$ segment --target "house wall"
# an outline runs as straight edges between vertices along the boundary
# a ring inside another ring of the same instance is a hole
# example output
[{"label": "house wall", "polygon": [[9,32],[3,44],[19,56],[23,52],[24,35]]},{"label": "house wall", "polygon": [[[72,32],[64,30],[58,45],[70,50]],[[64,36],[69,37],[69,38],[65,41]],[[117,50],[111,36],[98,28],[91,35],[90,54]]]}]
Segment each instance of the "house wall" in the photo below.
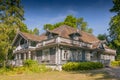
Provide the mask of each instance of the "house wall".
[{"label": "house wall", "polygon": [[[56,48],[51,47],[53,48],[48,48],[41,50],[37,50],[36,53],[36,57],[38,62],[41,63],[51,64],[55,64],[55,58]],[[47,50],[47,54],[46,52]]]},{"label": "house wall", "polygon": [[114,55],[106,54],[101,54],[101,60],[107,60],[114,61],[115,60],[115,56]]},{"label": "house wall", "polygon": [[70,48],[66,47],[62,47],[60,50],[60,64],[63,64],[69,61],[75,62],[86,61],[90,61],[91,59],[91,55],[90,51],[81,49],[77,48],[79,49]]}]

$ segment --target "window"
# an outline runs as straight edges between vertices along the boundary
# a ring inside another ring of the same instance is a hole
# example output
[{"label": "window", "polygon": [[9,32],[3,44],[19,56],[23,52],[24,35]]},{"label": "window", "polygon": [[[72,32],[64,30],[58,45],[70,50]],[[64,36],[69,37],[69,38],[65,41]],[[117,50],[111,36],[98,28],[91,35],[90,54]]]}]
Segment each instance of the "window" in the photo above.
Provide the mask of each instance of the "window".
[{"label": "window", "polygon": [[48,35],[48,39],[53,38],[53,37],[52,33],[49,33]]},{"label": "window", "polygon": [[41,56],[42,52],[42,50],[40,50],[36,51],[36,53],[37,57]]},{"label": "window", "polygon": [[81,51],[78,51],[78,57],[77,55],[78,59],[78,60],[82,60],[82,56]]},{"label": "window", "polygon": [[68,58],[68,51],[67,50],[63,50],[62,55],[62,60],[67,60]]},{"label": "window", "polygon": [[78,33],[74,33],[70,35],[70,38],[75,40],[79,40],[79,38],[80,34]]},{"label": "window", "polygon": [[45,49],[47,50],[43,50],[42,56],[42,60],[45,61],[46,61],[50,60],[50,56],[49,49]]},{"label": "window", "polygon": [[21,58],[23,61],[24,58],[24,54],[22,52],[21,54]]},{"label": "window", "polygon": [[31,42],[31,46],[34,46],[35,47],[37,43],[38,42],[32,41]]},{"label": "window", "polygon": [[75,40],[79,40],[79,37],[75,35],[73,38]]}]

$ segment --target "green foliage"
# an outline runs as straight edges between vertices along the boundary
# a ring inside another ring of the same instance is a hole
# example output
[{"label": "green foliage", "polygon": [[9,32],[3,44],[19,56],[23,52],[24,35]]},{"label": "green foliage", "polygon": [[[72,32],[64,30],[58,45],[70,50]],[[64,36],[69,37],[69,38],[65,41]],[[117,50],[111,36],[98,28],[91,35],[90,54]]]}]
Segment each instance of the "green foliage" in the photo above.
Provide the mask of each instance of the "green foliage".
[{"label": "green foliage", "polygon": [[120,61],[112,61],[111,64],[111,66],[116,67],[120,67]]},{"label": "green foliage", "polygon": [[120,60],[120,54],[118,54],[116,58],[116,60]]},{"label": "green foliage", "polygon": [[105,40],[106,38],[106,34],[98,34],[97,38],[100,40]]},{"label": "green foliage", "polygon": [[41,65],[36,62],[38,61],[30,60],[25,60],[24,62],[24,66],[18,67],[9,66],[9,67],[0,68],[0,74],[5,74],[9,75],[18,74],[29,73],[27,74],[31,73],[35,73],[44,72],[51,71],[51,69],[46,67],[45,65]]},{"label": "green foliage", "polygon": [[78,28],[83,31],[90,33],[94,32],[93,31],[92,28],[88,28],[87,26],[87,22],[85,22],[83,18],[77,18],[72,15],[68,15],[68,17],[67,15],[63,22],[59,22],[55,24],[51,25],[53,24],[45,24],[44,26],[44,30],[48,30],[46,29],[51,30],[52,30],[62,25],[66,25],[70,26],[74,28]]},{"label": "green foliage", "polygon": [[[24,12],[22,4],[21,6],[21,1],[19,0],[0,0],[0,56],[1,54],[0,60],[3,65],[1,66],[5,66],[4,64],[7,62],[8,58],[11,59],[12,57],[12,49],[11,45],[14,38],[16,34],[17,29],[19,29],[19,30],[24,32],[28,32],[27,27],[23,22],[24,18]],[[9,54],[9,57],[8,56]]]},{"label": "green foliage", "polygon": [[117,54],[119,54],[120,52],[119,48],[120,50],[120,0],[113,0],[113,4],[114,4],[112,8],[111,7],[110,12],[114,12],[117,14],[111,18],[111,20],[109,24],[110,25],[109,30],[109,34],[110,36],[109,37],[111,38],[110,43],[109,45],[111,45],[109,46],[117,50]]},{"label": "green foliage", "polygon": [[73,15],[69,15],[65,18],[64,23],[65,24],[71,26],[75,28],[76,28],[76,19],[77,21],[76,17],[72,16]]},{"label": "green foliage", "polygon": [[88,28],[88,31],[87,32],[92,34],[93,33],[93,29],[92,28]]},{"label": "green foliage", "polygon": [[51,24],[45,24],[44,26],[44,30],[50,30],[54,29],[54,26]]},{"label": "green foliage", "polygon": [[111,12],[114,12],[119,14],[120,12],[120,0],[113,0],[113,4],[114,4],[113,8],[110,9]]},{"label": "green foliage", "polygon": [[32,29],[34,30],[29,30],[28,33],[36,35],[39,35],[39,29],[37,28]]},{"label": "green foliage", "polygon": [[33,34],[38,35],[39,35],[39,29],[38,28],[34,28],[33,30]]},{"label": "green foliage", "polygon": [[91,70],[96,69],[103,68],[103,64],[98,62],[69,62],[65,64],[62,66],[63,71],[64,70],[67,71],[71,71],[84,70]]},{"label": "green foliage", "polygon": [[32,59],[29,59],[25,60],[23,64],[25,65],[23,66],[29,67],[34,66],[38,66],[38,65],[37,61],[31,60]]},{"label": "green foliage", "polygon": [[29,60],[25,60],[24,62],[24,66],[26,69],[27,67],[29,71],[34,72],[45,72],[51,69],[46,68],[46,66],[44,65],[39,65],[37,61],[31,60],[27,59]]}]

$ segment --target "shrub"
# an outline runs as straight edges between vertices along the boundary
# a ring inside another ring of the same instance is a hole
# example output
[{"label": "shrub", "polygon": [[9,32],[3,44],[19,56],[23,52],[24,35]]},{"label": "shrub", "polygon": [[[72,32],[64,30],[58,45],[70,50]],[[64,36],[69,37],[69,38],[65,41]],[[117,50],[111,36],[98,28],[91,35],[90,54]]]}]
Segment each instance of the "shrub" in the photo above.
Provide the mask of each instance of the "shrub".
[{"label": "shrub", "polygon": [[49,70],[51,69],[46,68],[46,66],[45,65],[41,65],[37,63],[39,62],[32,60],[25,60],[24,63],[24,67],[26,67],[29,71],[34,72],[45,72]]},{"label": "shrub", "polygon": [[111,66],[116,67],[120,67],[120,61],[112,61],[111,64]]},{"label": "shrub", "polygon": [[65,64],[62,66],[62,69],[66,71],[70,71],[83,70],[91,70],[96,69],[103,68],[103,64],[99,62],[69,62]]},{"label": "shrub", "polygon": [[37,61],[31,60],[25,60],[23,64],[24,64],[24,66],[16,67],[11,67],[11,66],[3,68],[0,68],[0,74],[5,74],[9,75],[18,74],[29,73],[36,72],[34,73],[39,72],[46,72],[52,70],[50,68],[46,68],[46,66],[44,65],[39,65]]},{"label": "shrub", "polygon": [[25,67],[38,66],[38,62],[33,60],[27,59],[29,60],[25,60],[23,63],[23,64]]}]

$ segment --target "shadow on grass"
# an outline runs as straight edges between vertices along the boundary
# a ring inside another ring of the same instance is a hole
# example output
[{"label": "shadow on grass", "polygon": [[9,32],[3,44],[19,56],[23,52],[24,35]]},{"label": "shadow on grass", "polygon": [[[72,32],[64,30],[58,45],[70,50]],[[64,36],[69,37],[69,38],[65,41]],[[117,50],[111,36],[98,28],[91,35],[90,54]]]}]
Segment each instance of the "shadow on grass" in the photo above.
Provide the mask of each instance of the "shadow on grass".
[{"label": "shadow on grass", "polygon": [[[79,74],[80,73],[80,74],[84,74],[90,77],[96,77],[96,78],[94,78],[94,80],[120,80],[120,76],[119,77],[118,76],[117,77],[115,75],[114,76],[110,75],[110,73],[113,73],[114,74],[114,69],[111,68],[108,68],[108,69],[104,68],[104,69],[99,69],[99,70],[84,70],[84,71],[72,71],[72,72],[70,72],[71,74]],[[111,70],[113,70],[112,72],[110,72]],[[99,76],[99,77],[96,77],[96,76]],[[110,71],[109,70],[110,70]],[[119,71],[120,71],[120,70]]]}]

